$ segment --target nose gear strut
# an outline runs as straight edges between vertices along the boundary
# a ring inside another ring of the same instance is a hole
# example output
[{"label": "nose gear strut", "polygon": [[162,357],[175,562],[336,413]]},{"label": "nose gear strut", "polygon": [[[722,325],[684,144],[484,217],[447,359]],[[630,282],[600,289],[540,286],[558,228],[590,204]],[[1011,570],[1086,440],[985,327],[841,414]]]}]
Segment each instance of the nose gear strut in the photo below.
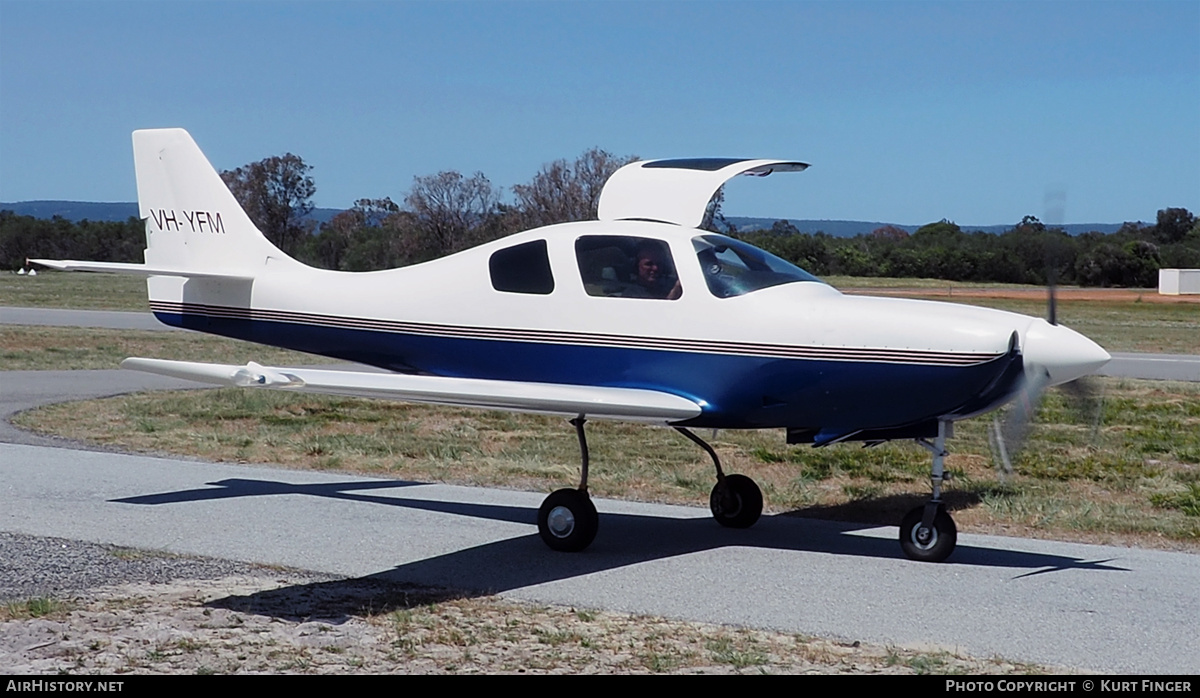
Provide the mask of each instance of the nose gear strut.
[{"label": "nose gear strut", "polygon": [[945,439],[953,434],[953,422],[939,419],[937,436],[933,444],[924,438],[915,441],[932,453],[931,479],[932,496],[925,505],[913,509],[905,516],[900,526],[899,541],[904,554],[912,560],[935,562],[943,561],[952,553],[956,545],[957,531],[953,520],[947,512],[941,495],[943,482],[950,479],[944,468],[944,459],[948,454],[945,448]]}]

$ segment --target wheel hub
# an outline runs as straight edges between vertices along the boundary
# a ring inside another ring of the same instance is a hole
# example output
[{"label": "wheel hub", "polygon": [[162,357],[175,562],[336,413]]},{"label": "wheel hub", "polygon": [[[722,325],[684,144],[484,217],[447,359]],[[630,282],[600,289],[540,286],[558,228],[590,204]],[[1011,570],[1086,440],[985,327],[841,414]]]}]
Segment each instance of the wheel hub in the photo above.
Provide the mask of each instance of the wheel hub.
[{"label": "wheel hub", "polygon": [[928,549],[937,543],[937,531],[932,527],[918,526],[913,528],[912,535],[912,540],[915,545],[923,549]]},{"label": "wheel hub", "polygon": [[569,508],[562,506],[557,506],[552,509],[547,518],[547,526],[551,534],[558,538],[565,538],[571,534],[575,527],[575,517]]},{"label": "wheel hub", "polygon": [[720,499],[721,503],[722,514],[729,517],[735,517],[741,512],[741,497],[734,493],[727,490]]}]

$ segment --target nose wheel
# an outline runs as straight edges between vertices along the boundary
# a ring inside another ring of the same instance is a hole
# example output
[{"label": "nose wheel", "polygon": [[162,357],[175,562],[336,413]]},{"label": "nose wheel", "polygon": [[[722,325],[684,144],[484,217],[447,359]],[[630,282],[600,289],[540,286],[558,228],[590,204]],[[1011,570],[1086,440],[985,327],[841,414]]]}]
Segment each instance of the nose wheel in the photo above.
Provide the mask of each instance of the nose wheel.
[{"label": "nose wheel", "polygon": [[937,437],[933,443],[917,438],[917,442],[932,453],[931,479],[932,497],[925,505],[913,509],[905,516],[900,525],[899,540],[903,553],[910,559],[927,562],[940,562],[946,559],[956,547],[957,530],[953,520],[947,512],[941,498],[942,483],[950,476],[944,471],[945,439],[952,434],[952,422],[939,421]]},{"label": "nose wheel", "polygon": [[957,530],[953,520],[946,512],[943,506],[939,504],[930,524],[924,523],[926,506],[918,507],[910,511],[903,520],[900,527],[899,541],[904,554],[912,560],[931,562],[941,562],[949,556],[956,546]]}]

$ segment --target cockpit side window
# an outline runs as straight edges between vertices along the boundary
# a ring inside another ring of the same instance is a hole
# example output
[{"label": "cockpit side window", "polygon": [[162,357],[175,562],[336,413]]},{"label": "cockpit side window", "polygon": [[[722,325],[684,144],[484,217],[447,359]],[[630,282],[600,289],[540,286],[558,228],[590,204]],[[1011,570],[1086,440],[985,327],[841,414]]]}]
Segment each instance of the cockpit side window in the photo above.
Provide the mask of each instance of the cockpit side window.
[{"label": "cockpit side window", "polygon": [[782,284],[797,282],[812,282],[823,283],[818,278],[787,261],[749,244],[721,235],[704,235],[693,238],[693,245],[710,292],[718,298],[727,298]]},{"label": "cockpit side window", "polygon": [[554,291],[554,281],[548,257],[546,240],[537,240],[506,248],[493,253],[489,260],[489,268],[492,285],[495,290],[505,292],[547,295]]},{"label": "cockpit side window", "polygon": [[592,296],[597,296],[675,300],[682,296],[682,290],[668,245],[662,240],[628,236],[585,236],[577,239],[575,245],[580,272],[586,292]]}]

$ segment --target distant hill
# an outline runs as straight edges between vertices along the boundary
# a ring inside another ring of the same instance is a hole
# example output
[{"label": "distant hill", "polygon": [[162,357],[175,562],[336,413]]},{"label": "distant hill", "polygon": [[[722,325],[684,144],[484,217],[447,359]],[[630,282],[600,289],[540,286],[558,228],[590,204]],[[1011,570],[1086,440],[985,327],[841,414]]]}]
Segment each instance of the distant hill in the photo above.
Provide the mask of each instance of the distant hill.
[{"label": "distant hill", "polygon": [[[833,237],[853,237],[860,234],[866,234],[886,225],[893,225],[910,233],[915,232],[921,225],[903,225],[878,222],[826,220],[786,219],[802,233],[810,233],[823,232]],[[764,229],[769,230],[779,218],[740,217],[728,217],[727,220],[736,227],[739,232]],[[1062,225],[1069,235],[1077,235],[1088,232],[1113,233],[1120,229],[1122,224],[1098,223],[1084,223]],[[959,224],[962,230],[968,232],[978,231],[996,234],[1003,233],[1013,228],[1015,224],[980,226]]]},{"label": "distant hill", "polygon": [[138,215],[138,207],[136,203],[107,203],[64,201],[25,201],[27,202],[0,203],[0,210],[10,210],[19,215],[30,216],[41,219],[50,219],[57,216],[76,223],[81,220],[121,222]]},{"label": "distant hill", "polygon": [[[114,203],[61,201],[28,201],[11,203],[0,202],[0,210],[13,210],[16,214],[48,219],[59,216],[74,223],[81,220],[121,222],[138,215],[138,205],[132,202]],[[823,232],[834,237],[851,237],[869,232],[889,224],[881,222],[787,219],[790,223],[803,233]],[[771,228],[778,218],[747,217],[728,217],[728,221],[740,231]],[[1108,234],[1118,230],[1122,224],[1068,224],[1063,226],[1069,234],[1074,235],[1095,231]],[[1012,228],[1013,224],[982,226],[960,225],[964,231],[981,231],[991,233],[1002,233]],[[310,217],[319,223],[327,222],[342,209],[319,208],[314,210]],[[918,225],[896,225],[911,233],[918,229]]]}]

